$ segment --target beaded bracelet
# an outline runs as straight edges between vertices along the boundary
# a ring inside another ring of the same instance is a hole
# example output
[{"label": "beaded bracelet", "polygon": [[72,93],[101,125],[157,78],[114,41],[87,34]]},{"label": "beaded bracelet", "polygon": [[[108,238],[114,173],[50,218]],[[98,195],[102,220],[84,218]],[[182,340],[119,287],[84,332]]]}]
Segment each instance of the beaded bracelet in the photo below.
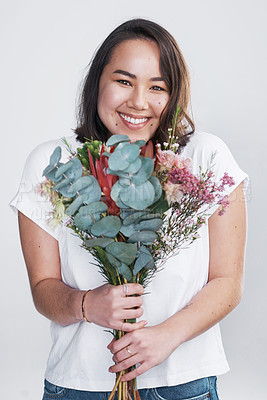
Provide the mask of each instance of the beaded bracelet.
[{"label": "beaded bracelet", "polygon": [[87,290],[86,292],[84,292],[82,300],[82,314],[84,321],[88,322],[89,324],[90,322],[87,318],[85,314],[84,305],[85,300],[86,296],[91,289]]}]

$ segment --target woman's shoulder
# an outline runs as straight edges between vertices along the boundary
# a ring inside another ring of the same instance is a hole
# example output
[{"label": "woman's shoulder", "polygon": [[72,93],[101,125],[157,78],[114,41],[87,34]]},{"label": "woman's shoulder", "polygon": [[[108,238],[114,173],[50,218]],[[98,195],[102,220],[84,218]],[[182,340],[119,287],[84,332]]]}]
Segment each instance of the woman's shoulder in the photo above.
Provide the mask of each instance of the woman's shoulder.
[{"label": "woman's shoulder", "polygon": [[213,134],[201,131],[195,131],[187,145],[184,148],[181,154],[182,157],[187,157],[191,159],[193,163],[206,167],[210,166],[210,162],[216,155],[216,160],[218,161],[223,159],[232,158],[232,155],[228,147],[221,138]]},{"label": "woman's shoulder", "polygon": [[48,162],[51,155],[57,146],[61,147],[62,151],[62,159],[67,158],[70,154],[64,141],[66,141],[70,147],[74,150],[78,147],[78,143],[76,140],[76,135],[72,135],[64,138],[59,138],[43,142],[35,147],[29,154],[26,161],[26,165],[31,167],[35,166],[46,166]]},{"label": "woman's shoulder", "polygon": [[192,135],[188,144],[189,145],[184,148],[187,150],[193,150],[206,151],[215,150],[221,148],[227,148],[227,146],[222,139],[217,136],[213,134],[202,131],[195,131],[193,135]]}]

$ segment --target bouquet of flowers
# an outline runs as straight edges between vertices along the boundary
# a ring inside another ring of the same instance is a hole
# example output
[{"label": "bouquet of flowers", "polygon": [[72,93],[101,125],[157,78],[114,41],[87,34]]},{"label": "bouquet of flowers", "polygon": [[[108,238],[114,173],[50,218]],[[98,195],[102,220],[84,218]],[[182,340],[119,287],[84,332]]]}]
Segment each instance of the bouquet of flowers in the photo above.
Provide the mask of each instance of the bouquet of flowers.
[{"label": "bouquet of flowers", "polygon": [[[50,199],[54,208],[51,218],[52,225],[63,221],[81,238],[83,247],[91,253],[107,282],[114,285],[136,282],[146,286],[157,270],[170,257],[177,253],[182,247],[191,243],[198,238],[197,230],[205,223],[210,207],[217,203],[221,205],[219,215],[223,214],[228,203],[224,191],[226,187],[234,184],[234,180],[225,173],[219,183],[213,183],[213,170],[199,171],[199,176],[193,175],[190,170],[190,159],[183,159],[179,154],[179,146],[171,129],[169,133],[169,142],[156,146],[155,153],[151,141],[147,144],[142,140],[131,143],[127,135],[112,135],[105,144],[92,139],[85,142],[81,148],[74,152],[65,141],[71,157],[65,164],[61,164],[61,148],[57,147],[51,156],[49,164],[43,173],[47,180],[39,186],[38,191]],[[139,397],[135,382],[121,382],[122,371],[117,377],[115,385],[110,397],[113,398],[118,389],[118,400],[127,400],[133,395],[135,399]],[[120,338],[125,332],[114,331],[115,338]]]}]

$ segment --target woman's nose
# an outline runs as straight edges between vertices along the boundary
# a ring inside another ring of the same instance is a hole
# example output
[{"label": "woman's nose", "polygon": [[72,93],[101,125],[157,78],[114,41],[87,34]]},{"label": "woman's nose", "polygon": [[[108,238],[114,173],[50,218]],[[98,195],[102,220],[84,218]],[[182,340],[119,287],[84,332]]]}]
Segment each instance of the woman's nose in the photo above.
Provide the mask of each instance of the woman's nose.
[{"label": "woman's nose", "polygon": [[137,110],[146,110],[149,108],[148,103],[147,94],[145,89],[141,88],[133,88],[132,92],[131,93],[127,102],[128,107],[133,108]]}]

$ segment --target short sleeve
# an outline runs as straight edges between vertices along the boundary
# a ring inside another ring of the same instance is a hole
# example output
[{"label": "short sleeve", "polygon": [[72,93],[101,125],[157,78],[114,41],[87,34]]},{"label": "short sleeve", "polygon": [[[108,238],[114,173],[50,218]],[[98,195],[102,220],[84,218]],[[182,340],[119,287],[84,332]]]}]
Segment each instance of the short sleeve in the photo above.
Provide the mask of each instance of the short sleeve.
[{"label": "short sleeve", "polygon": [[52,205],[50,201],[38,193],[38,187],[45,179],[42,175],[45,168],[49,163],[49,158],[56,146],[61,145],[61,141],[57,140],[44,143],[35,148],[29,155],[26,161],[21,180],[17,193],[13,199],[9,204],[16,214],[20,211],[21,212],[57,240],[59,240],[60,231],[62,226],[58,225],[55,229],[49,223],[51,217]]},{"label": "short sleeve", "polygon": [[[226,172],[234,181],[234,185],[229,187],[227,186],[224,193],[227,196],[231,194],[242,181],[243,183],[244,192],[247,191],[249,183],[248,175],[240,168],[228,147],[221,139],[214,135],[203,132],[196,132],[193,136],[190,142],[187,150],[184,155],[188,155],[192,159],[193,173],[198,175],[200,166],[203,172],[209,169],[214,173],[212,180],[219,184],[221,179]],[[212,215],[220,205],[216,204],[209,209],[208,214]]]}]

